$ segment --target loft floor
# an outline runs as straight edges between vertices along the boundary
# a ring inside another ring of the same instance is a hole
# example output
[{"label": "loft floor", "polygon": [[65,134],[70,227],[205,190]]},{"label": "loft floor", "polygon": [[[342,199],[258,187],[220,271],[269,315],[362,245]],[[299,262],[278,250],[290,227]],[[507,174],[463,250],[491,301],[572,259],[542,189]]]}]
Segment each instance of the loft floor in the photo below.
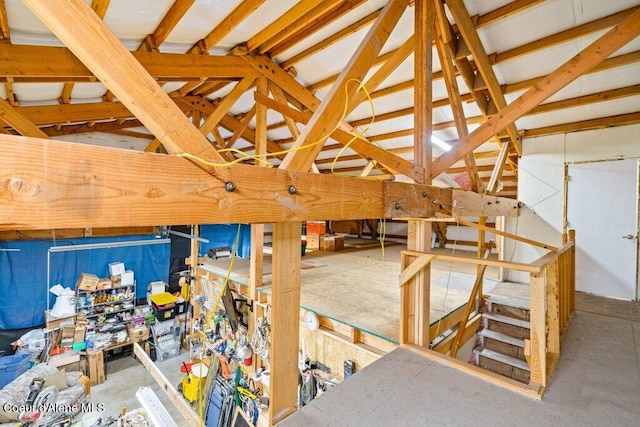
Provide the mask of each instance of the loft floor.
[{"label": "loft floor", "polygon": [[592,426],[607,425],[636,426],[640,415],[640,321],[633,320],[633,316],[614,317],[581,310],[597,311],[613,304],[623,304],[633,312],[640,303],[624,302],[612,303],[610,299],[579,294],[577,301],[578,310],[572,321],[563,343],[562,356],[542,402],[514,393],[404,349],[397,349],[373,363],[279,424],[283,426],[304,425],[308,426],[359,425],[379,426],[394,425],[469,425],[480,424],[505,425],[578,425]]}]

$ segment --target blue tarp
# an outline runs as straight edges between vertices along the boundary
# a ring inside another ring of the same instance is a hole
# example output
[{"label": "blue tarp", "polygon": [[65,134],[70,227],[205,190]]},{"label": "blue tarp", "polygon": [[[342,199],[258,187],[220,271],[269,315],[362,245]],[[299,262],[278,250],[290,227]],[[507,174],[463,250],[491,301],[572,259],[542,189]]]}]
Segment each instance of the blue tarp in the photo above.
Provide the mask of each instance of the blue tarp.
[{"label": "blue tarp", "polygon": [[[16,252],[0,251],[0,325],[0,329],[13,329],[33,327],[44,324],[44,311],[47,307],[47,255],[50,248],[56,246],[67,246],[114,242],[149,240],[156,239],[155,235],[95,238],[69,239],[0,242],[0,248],[20,249]],[[146,297],[147,285],[153,281],[168,281],[169,271],[170,243],[151,245],[122,247],[60,252],[51,252],[50,257],[50,270],[49,287],[57,284],[74,289],[78,275],[83,272],[95,274],[101,277],[109,277],[108,263],[122,261],[127,269],[134,272],[136,283],[136,298]],[[51,307],[55,300],[55,296],[50,294]]]},{"label": "blue tarp", "polygon": [[[215,225],[201,225],[199,229],[201,237],[209,240],[209,243],[200,242],[200,255],[204,256],[207,255],[210,248],[215,248],[226,247],[233,248],[238,228],[238,224],[223,225],[217,224]],[[246,224],[241,224],[237,256],[241,258],[249,258],[250,254],[251,236],[251,232],[250,225]]]}]

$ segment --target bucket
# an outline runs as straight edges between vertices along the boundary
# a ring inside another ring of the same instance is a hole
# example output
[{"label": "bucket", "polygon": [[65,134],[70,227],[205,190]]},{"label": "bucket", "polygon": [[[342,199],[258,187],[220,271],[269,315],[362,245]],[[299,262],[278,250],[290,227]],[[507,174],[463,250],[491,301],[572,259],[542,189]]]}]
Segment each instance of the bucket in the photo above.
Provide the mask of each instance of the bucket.
[{"label": "bucket", "polygon": [[102,413],[100,412],[91,412],[84,414],[82,417],[82,427],[93,427],[98,426]]},{"label": "bucket", "polygon": [[201,363],[197,363],[199,364],[195,364],[191,367],[191,371],[198,379],[206,378],[208,374],[208,367]]}]

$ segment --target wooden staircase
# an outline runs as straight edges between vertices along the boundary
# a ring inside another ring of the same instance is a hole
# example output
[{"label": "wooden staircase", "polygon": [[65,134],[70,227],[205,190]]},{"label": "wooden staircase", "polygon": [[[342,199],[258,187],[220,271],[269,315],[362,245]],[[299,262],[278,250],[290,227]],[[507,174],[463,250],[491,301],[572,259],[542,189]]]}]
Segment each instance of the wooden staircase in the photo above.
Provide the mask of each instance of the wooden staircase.
[{"label": "wooden staircase", "polygon": [[523,299],[493,295],[487,299],[487,310],[482,316],[482,327],[476,336],[476,347],[473,351],[472,362],[477,365],[491,371],[524,383],[529,383],[530,377],[530,368],[525,358],[524,341],[530,337],[530,316],[529,301]]}]

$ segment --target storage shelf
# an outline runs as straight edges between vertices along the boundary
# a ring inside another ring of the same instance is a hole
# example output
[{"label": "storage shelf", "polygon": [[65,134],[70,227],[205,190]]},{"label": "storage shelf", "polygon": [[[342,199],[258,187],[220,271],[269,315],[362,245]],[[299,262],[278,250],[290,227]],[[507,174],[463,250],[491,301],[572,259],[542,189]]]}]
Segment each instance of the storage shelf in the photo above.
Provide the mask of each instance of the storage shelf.
[{"label": "storage shelf", "polygon": [[129,303],[133,303],[133,300],[128,302],[118,301],[111,301],[100,303],[95,303],[90,305],[82,306],[77,306],[78,310],[85,309],[93,307],[97,307],[107,305],[117,305]]},{"label": "storage shelf", "polygon": [[88,290],[77,290],[78,293],[90,293],[103,292],[115,290],[119,289],[123,289],[130,288],[135,291],[136,283],[135,285],[135,281],[133,285],[119,286],[112,287],[103,289],[97,289],[92,291]]},{"label": "storage shelf", "polygon": [[134,307],[130,307],[132,308],[117,310],[118,311],[100,313],[88,314],[85,316],[88,318],[92,318],[97,317],[101,315],[109,316],[110,315],[121,313],[134,310],[136,308]]}]

